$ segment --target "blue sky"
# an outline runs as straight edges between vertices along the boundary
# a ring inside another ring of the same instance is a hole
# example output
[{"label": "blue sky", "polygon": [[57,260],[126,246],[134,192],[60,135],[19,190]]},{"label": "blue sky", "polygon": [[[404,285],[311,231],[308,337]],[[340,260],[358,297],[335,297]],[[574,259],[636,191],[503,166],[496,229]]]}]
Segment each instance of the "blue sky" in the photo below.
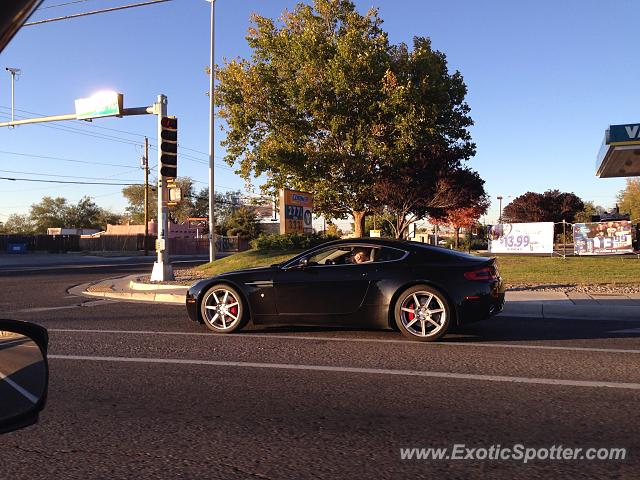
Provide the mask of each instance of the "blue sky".
[{"label": "blue sky", "polygon": [[[498,216],[498,195],[505,197],[504,203],[525,192],[559,188],[611,209],[625,180],[595,178],[595,159],[607,125],[640,121],[636,93],[640,67],[637,61],[637,20],[640,16],[640,3],[631,0],[612,2],[592,0],[539,1],[533,2],[454,0],[357,0],[361,12],[372,6],[378,7],[392,43],[411,42],[414,35],[431,37],[434,48],[446,53],[451,70],[460,70],[466,80],[477,154],[468,164],[482,174],[493,203],[485,221],[492,223]],[[0,56],[0,118],[7,118],[11,104],[10,77],[4,67],[19,67],[23,72],[16,84],[16,106],[18,115],[73,113],[75,100],[101,89],[122,91],[126,107],[150,105],[161,92],[169,97],[169,113],[180,117],[180,142],[183,147],[178,172],[196,179],[196,189],[206,186],[208,137],[208,78],[204,71],[209,59],[209,4],[203,0],[177,0],[164,4],[23,28]],[[144,134],[156,144],[154,116],[86,121],[0,128],[0,176],[47,178],[33,173],[99,178],[115,182],[142,181],[143,173],[139,166]],[[0,222],[12,213],[27,213],[30,205],[45,196],[63,196],[74,202],[87,194],[103,207],[121,211],[126,205],[118,186],[76,186],[0,180]],[[216,0],[216,61],[250,54],[244,38],[252,11],[273,18],[297,2],[286,0]],[[63,7],[47,8],[67,0],[46,0],[31,21],[124,4],[111,0],[91,0]],[[220,190],[244,188],[244,182],[221,162],[225,151],[217,145],[216,183]],[[156,152],[151,150],[151,165],[155,164]]]}]

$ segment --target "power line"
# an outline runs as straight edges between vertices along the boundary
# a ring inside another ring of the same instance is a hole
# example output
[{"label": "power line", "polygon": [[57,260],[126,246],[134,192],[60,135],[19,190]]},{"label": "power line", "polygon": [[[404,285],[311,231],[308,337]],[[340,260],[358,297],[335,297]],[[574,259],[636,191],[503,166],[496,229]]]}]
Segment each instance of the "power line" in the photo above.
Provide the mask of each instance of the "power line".
[{"label": "power line", "polygon": [[[149,136],[144,134],[106,127],[97,125],[92,122],[84,120],[72,120],[72,122],[77,125],[82,125],[83,128],[89,127],[122,133],[134,136],[141,136],[139,137]],[[32,115],[45,116],[45,114],[37,112],[30,111],[22,109],[15,108],[15,111],[18,111]],[[11,111],[11,108],[7,106],[0,106],[1,109],[7,110]],[[82,130],[77,128],[67,126],[66,128],[72,128],[75,130]],[[20,116],[23,118],[28,118],[25,116]],[[115,138],[121,138],[120,136]]]},{"label": "power line", "polygon": [[68,184],[91,185],[107,185],[122,186],[143,185],[139,183],[118,183],[96,182],[90,182],[68,181],[49,180],[41,179],[35,179],[12,177],[6,177],[0,176],[0,180],[15,181],[39,182],[44,183]]},{"label": "power line", "polygon": [[42,7],[42,6],[36,9],[37,11],[49,9],[59,7],[85,2],[90,0],[76,0],[74,1],[58,4]]},{"label": "power line", "polygon": [[[4,173],[8,173],[23,174],[40,176],[49,177],[68,178],[90,180],[104,180],[110,177],[91,177],[77,176],[65,175],[49,174],[33,172],[18,171],[6,170],[0,170],[0,172]],[[121,181],[136,181],[134,180],[124,179]],[[112,177],[121,174],[115,174],[110,176]]]},{"label": "power line", "polygon": [[[89,132],[83,131],[79,129],[67,126],[61,125],[52,125],[41,123],[34,124],[41,127],[59,130],[68,133],[74,133],[86,136],[100,139],[113,141],[130,145],[141,146],[141,142],[137,142],[133,140],[103,134],[95,132]],[[7,114],[0,114],[1,117],[6,118],[10,118]],[[18,115],[17,118],[29,118],[22,115]]]},{"label": "power line", "polygon": [[[138,146],[142,143],[133,140],[115,136],[102,134],[95,132],[88,132],[81,128],[76,128],[64,125],[57,125],[35,124],[43,127],[52,128],[88,136],[101,139],[116,141],[122,143],[130,144]],[[100,126],[92,123],[81,121],[77,123],[87,127],[95,128],[127,134],[127,135],[143,137],[148,135]],[[187,147],[179,143],[178,146],[181,150],[185,150],[200,154],[208,157],[208,153],[203,152],[199,150]],[[180,156],[190,159],[198,163],[208,164],[208,160],[200,159],[191,155],[181,153]],[[14,110],[34,115],[42,116],[45,114],[19,109]],[[233,169],[222,163],[215,163],[221,168],[233,171]],[[16,115],[17,118],[29,118],[24,115]],[[10,110],[10,107],[0,106],[1,109]],[[157,150],[157,146],[150,144],[150,147]],[[4,118],[10,118],[5,114],[0,114]],[[214,156],[214,159],[223,159],[220,157]],[[157,140],[156,136],[151,138]]]},{"label": "power line", "polygon": [[138,169],[140,166],[131,166],[124,164],[117,164],[98,162],[94,162],[72,159],[56,157],[44,155],[32,154],[16,152],[4,151],[0,150],[0,154],[12,155],[37,158],[68,162],[85,164],[94,165],[113,166],[118,167],[124,167],[132,169]]},{"label": "power line", "polygon": [[26,23],[22,26],[30,26],[53,22],[71,19],[81,17],[98,14],[122,10],[132,8],[153,5],[153,4],[164,3],[172,0],[153,0],[151,1],[135,4],[126,5],[122,6],[105,9],[97,10],[76,14],[42,20]]}]

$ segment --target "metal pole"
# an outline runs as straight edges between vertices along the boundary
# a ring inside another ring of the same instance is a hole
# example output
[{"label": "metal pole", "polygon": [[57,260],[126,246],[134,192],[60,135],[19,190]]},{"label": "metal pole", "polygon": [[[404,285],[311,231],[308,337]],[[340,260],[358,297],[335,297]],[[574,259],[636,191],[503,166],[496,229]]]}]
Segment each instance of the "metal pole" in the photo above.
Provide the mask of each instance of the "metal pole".
[{"label": "metal pole", "polygon": [[145,170],[144,203],[144,255],[147,256],[148,254],[148,246],[147,242],[148,238],[148,220],[149,222],[148,213],[148,187],[149,171],[148,154],[149,150],[148,146],[148,139],[145,135],[144,171]]},{"label": "metal pole", "polygon": [[[31,118],[14,121],[0,122],[0,127],[9,127],[17,125],[32,124],[50,122],[72,120],[78,120],[77,116],[74,112],[73,114],[66,114],[50,116]],[[120,117],[136,115],[140,115],[155,114],[155,106],[150,106],[148,107],[123,108]]]},{"label": "metal pole", "polygon": [[214,180],[215,176],[214,167],[215,133],[214,125],[215,105],[214,93],[215,71],[214,59],[215,47],[215,0],[210,0],[211,5],[210,12],[210,55],[209,110],[209,134],[210,138],[209,145],[209,259],[212,263],[215,259],[215,218],[214,214],[215,204],[215,191]]},{"label": "metal pole", "polygon": [[15,72],[14,70],[10,70],[12,80],[11,83],[11,122],[15,121],[15,117],[14,113],[15,109],[15,101],[14,90],[15,76]]},{"label": "metal pole", "polygon": [[14,90],[15,79],[16,75],[21,73],[20,69],[12,67],[6,67],[6,71],[10,72],[11,78],[11,121],[14,122],[15,120],[15,98],[14,94],[15,88]]},{"label": "metal pole", "polygon": [[563,219],[563,257],[567,258],[566,257],[566,221],[567,220]]},{"label": "metal pole", "polygon": [[[158,209],[157,230],[157,260],[154,264],[151,277],[151,281],[165,281],[174,279],[172,267],[169,261],[168,208],[165,202],[165,182],[161,174],[161,148],[158,148],[158,181],[157,194],[158,200],[157,205]],[[157,122],[157,137],[160,143],[162,136],[162,131],[161,118],[167,116],[167,97],[159,94],[156,106]]]},{"label": "metal pole", "polygon": [[503,197],[502,196],[498,196],[497,198],[499,201],[499,219],[498,223],[501,224],[502,224],[502,201]]}]

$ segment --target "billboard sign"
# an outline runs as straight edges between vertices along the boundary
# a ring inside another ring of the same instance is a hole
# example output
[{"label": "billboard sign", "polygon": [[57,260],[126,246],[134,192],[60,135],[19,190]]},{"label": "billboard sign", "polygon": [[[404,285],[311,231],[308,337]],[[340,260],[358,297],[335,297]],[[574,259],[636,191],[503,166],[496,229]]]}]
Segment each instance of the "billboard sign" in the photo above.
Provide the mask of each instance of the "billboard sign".
[{"label": "billboard sign", "polygon": [[606,144],[636,144],[640,143],[640,124],[625,124],[623,125],[611,125],[609,128]]},{"label": "billboard sign", "polygon": [[632,239],[632,226],[630,221],[608,221],[607,222],[591,223],[580,223],[574,224],[573,230],[574,240],[574,250],[576,255],[603,255],[633,253]]},{"label": "billboard sign", "polygon": [[553,251],[553,246],[554,226],[553,222],[536,222],[534,223],[522,223],[500,224],[491,226],[489,230],[489,239],[488,241],[490,253],[520,253],[524,254],[539,253],[546,253],[551,254]]},{"label": "billboard sign", "polygon": [[285,189],[280,189],[280,234],[295,233],[313,233],[312,220],[313,195],[309,193]]}]

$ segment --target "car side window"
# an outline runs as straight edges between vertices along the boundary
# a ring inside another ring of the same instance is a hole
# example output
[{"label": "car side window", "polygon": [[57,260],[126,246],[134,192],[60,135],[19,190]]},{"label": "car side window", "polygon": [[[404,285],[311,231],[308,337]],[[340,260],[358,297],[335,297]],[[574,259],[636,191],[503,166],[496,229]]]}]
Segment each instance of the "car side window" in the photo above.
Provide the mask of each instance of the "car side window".
[{"label": "car side window", "polygon": [[379,252],[377,257],[375,261],[379,261],[379,262],[399,260],[406,255],[405,251],[394,248],[382,247]]},{"label": "car side window", "polygon": [[335,247],[323,250],[322,250],[310,256],[308,260],[310,264],[327,265],[342,265],[350,263],[349,259],[351,255],[352,251],[351,247]]},{"label": "car side window", "polygon": [[308,258],[309,265],[351,265],[367,263],[374,263],[398,260],[402,258],[406,255],[406,251],[388,247],[372,246],[357,245],[353,246],[345,246],[333,247],[321,250],[315,253]]}]

